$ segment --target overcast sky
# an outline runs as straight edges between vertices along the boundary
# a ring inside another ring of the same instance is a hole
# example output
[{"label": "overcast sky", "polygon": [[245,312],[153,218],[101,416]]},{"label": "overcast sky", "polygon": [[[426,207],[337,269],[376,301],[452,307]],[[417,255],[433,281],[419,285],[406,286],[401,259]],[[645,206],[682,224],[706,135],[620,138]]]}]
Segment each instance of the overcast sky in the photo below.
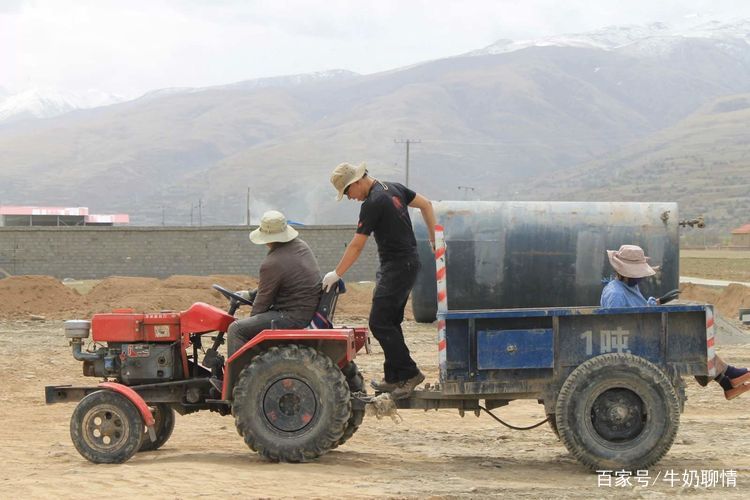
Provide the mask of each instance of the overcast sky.
[{"label": "overcast sky", "polygon": [[265,1],[243,0],[0,0],[0,86],[11,94],[35,87],[77,92],[95,89],[132,98],[157,88],[222,84],[254,78],[341,68],[363,73],[372,73],[481,48],[501,38],[520,39],[591,30],[614,24],[644,24],[657,21],[678,25],[713,20],[725,21],[750,17],[750,0],[619,0],[277,0]]}]

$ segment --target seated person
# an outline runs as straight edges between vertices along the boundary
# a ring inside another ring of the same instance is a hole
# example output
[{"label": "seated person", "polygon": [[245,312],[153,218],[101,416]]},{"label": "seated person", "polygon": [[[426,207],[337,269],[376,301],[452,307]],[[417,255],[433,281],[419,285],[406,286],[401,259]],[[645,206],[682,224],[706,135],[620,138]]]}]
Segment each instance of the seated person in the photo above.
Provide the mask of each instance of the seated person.
[{"label": "seated person", "polygon": [[288,224],[284,215],[277,211],[269,211],[263,214],[259,227],[250,233],[249,238],[255,244],[264,244],[270,249],[260,267],[258,289],[253,304],[251,315],[244,319],[237,320],[228,328],[228,355],[230,356],[261,331],[272,328],[281,329],[293,329],[304,328],[308,326],[318,306],[321,294],[322,284],[320,271],[316,258],[307,243],[297,237],[299,233]]},{"label": "seated person", "polygon": [[[607,308],[620,307],[641,307],[659,304],[659,300],[652,297],[644,298],[637,284],[644,278],[655,275],[655,269],[648,264],[649,258],[645,256],[644,252],[639,246],[631,245],[622,245],[618,251],[607,250],[609,261],[616,273],[615,278],[604,287],[601,297],[601,307]],[[724,390],[726,399],[730,400],[750,390],[750,373],[747,368],[739,368],[726,364],[717,354],[716,361],[717,376],[713,379],[718,382]]]}]

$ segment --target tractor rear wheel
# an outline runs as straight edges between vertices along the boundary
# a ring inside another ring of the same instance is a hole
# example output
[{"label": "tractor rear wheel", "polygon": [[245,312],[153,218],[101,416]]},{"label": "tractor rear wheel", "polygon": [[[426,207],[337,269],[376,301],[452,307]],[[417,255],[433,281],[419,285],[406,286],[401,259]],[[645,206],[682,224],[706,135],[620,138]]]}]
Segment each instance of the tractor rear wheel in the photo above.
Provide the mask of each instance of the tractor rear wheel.
[{"label": "tractor rear wheel", "polygon": [[154,428],[156,436],[156,441],[151,441],[147,431],[144,430],[144,437],[138,452],[151,451],[156,450],[163,446],[171,436],[175,425],[175,411],[167,404],[161,402],[150,407],[155,420]]},{"label": "tractor rear wheel", "polygon": [[232,410],[238,432],[249,447],[270,461],[301,462],[316,458],[334,448],[343,436],[351,415],[350,391],[343,373],[327,356],[309,347],[296,345],[288,345],[271,348],[253,359],[247,367],[242,370],[233,391],[234,404]]},{"label": "tractor rear wheel", "polygon": [[[351,393],[362,393],[366,394],[366,388],[363,376],[359,371],[357,365],[352,361],[341,370],[345,375],[348,386]],[[365,409],[353,409],[348,421],[343,435],[339,440],[334,447],[342,445],[351,438],[358,429],[363,421],[365,414]]]},{"label": "tractor rear wheel", "polygon": [[679,401],[673,385],[661,369],[645,359],[631,354],[611,353],[592,358],[578,366],[565,381],[557,398],[555,416],[560,438],[567,448],[581,463],[594,470],[636,470],[647,469],[661,459],[673,444],[679,425]]},{"label": "tractor rear wheel", "polygon": [[133,456],[140,447],[144,432],[144,420],[135,405],[123,395],[109,390],[100,390],[87,395],[79,402],[72,415],[70,425],[71,438],[75,447],[83,457],[94,463],[123,463]]}]

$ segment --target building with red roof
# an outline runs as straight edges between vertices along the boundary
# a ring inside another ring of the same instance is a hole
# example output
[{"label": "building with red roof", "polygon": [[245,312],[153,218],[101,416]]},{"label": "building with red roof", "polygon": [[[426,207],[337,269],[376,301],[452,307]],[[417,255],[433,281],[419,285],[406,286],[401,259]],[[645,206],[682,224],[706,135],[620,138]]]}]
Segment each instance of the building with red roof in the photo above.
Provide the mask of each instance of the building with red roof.
[{"label": "building with red roof", "polygon": [[731,237],[730,246],[735,247],[745,247],[750,248],[750,224],[745,224],[731,231]]},{"label": "building with red roof", "polygon": [[106,226],[129,224],[129,214],[111,214],[107,215],[97,214],[89,214],[88,207],[49,207],[27,206],[0,206],[0,227],[5,226]]}]

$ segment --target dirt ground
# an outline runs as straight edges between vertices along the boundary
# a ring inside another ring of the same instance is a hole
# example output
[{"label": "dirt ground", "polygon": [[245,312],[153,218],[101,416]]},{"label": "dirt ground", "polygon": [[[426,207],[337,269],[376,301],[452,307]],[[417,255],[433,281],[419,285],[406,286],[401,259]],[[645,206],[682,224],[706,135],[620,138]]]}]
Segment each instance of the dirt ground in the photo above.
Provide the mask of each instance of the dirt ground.
[{"label": "dirt ground", "polygon": [[[750,492],[750,395],[727,402],[716,383],[704,389],[688,379],[688,400],[675,444],[663,460],[649,470],[649,485],[599,486],[599,477],[577,463],[546,425],[530,431],[513,431],[501,426],[485,415],[460,417],[455,409],[429,412],[401,410],[402,423],[367,416],[361,428],[349,442],[310,464],[274,464],[263,461],[245,445],[235,429],[232,417],[205,412],[178,417],[174,433],[165,446],[156,452],[140,453],[123,465],[93,465],[78,454],[69,438],[69,420],[75,404],[44,405],[44,386],[56,384],[92,384],[95,380],[83,377],[63,335],[61,319],[118,306],[183,309],[182,301],[204,300],[223,307],[227,302],[208,288],[212,282],[222,283],[229,288],[253,286],[251,277],[174,277],[167,280],[145,280],[141,278],[114,278],[97,283],[68,283],[65,287],[51,278],[29,277],[0,280],[0,451],[3,465],[0,469],[0,498],[90,498],[105,495],[112,497],[185,498],[206,497],[475,498],[511,496],[515,498],[657,498],[691,495],[695,498],[747,498]],[[429,381],[437,381],[437,359],[435,326],[405,322],[407,342]],[[355,283],[341,300],[337,324],[365,325],[371,286]],[[518,401],[496,411],[499,417],[515,425],[529,425],[544,419],[543,407],[534,401]],[[737,366],[750,366],[750,332],[746,331],[718,348],[721,355]],[[736,471],[736,487],[682,484],[692,470],[699,475]],[[367,381],[381,376],[382,354],[375,342],[372,355],[361,354],[357,361]],[[721,300],[721,293],[692,286],[687,298]],[[678,475],[674,486],[663,480],[671,472]],[[14,315],[7,311],[10,306],[26,308]],[[31,320],[29,314],[44,316],[47,320]]]},{"label": "dirt ground", "polygon": [[[112,277],[102,280],[76,281],[61,282],[49,276],[17,276],[0,279],[0,318],[11,319],[70,319],[74,318],[85,319],[95,313],[109,312],[115,309],[129,308],[138,312],[179,311],[186,309],[195,302],[202,301],[226,310],[227,300],[211,286],[217,284],[231,291],[257,288],[257,279],[250,276],[227,275],[199,276],[184,276],[178,275],[163,279],[136,277]],[[368,315],[373,283],[354,283],[346,284],[347,291],[339,297],[337,312],[344,315],[364,316]],[[249,308],[243,306],[237,315],[249,314]],[[405,319],[413,319],[409,306]]]},{"label": "dirt ground", "polygon": [[733,281],[750,282],[750,251],[710,249],[706,250],[680,250],[680,275],[685,276],[698,277],[712,279]]},{"label": "dirt ground", "polygon": [[[178,417],[173,436],[161,450],[138,454],[124,465],[95,465],[83,459],[74,448],[69,437],[69,421],[74,404],[45,405],[43,398],[45,384],[87,384],[93,381],[80,376],[80,363],[72,358],[59,321],[1,321],[0,326],[0,372],[3,388],[0,398],[1,425],[0,446],[4,464],[0,470],[0,498],[41,498],[146,497],[150,498],[247,497],[363,498],[368,497],[420,498],[498,497],[535,498],[655,498],[691,495],[697,498],[747,498],[750,487],[750,418],[750,397],[726,402],[716,383],[704,388],[688,380],[688,400],[676,442],[665,458],[649,471],[652,486],[598,487],[598,476],[581,468],[546,425],[528,432],[505,429],[485,415],[477,419],[472,413],[461,419],[456,410],[429,412],[401,410],[402,423],[367,416],[361,428],[348,443],[310,464],[274,464],[265,462],[247,448],[235,430],[233,418],[205,412]],[[432,326],[406,322],[406,334],[414,355],[430,381],[437,379],[435,332]],[[681,476],[690,471],[736,471],[736,487],[684,487],[680,479],[674,486],[657,479],[672,471]],[[497,411],[498,416],[515,425],[528,425],[544,419],[543,407],[534,401],[519,401]],[[376,345],[372,355],[362,354],[357,360],[367,379],[379,377],[383,357]],[[740,365],[750,365],[750,340],[743,345],[725,345],[720,354]],[[362,323],[355,318],[340,318],[346,324]]]}]

